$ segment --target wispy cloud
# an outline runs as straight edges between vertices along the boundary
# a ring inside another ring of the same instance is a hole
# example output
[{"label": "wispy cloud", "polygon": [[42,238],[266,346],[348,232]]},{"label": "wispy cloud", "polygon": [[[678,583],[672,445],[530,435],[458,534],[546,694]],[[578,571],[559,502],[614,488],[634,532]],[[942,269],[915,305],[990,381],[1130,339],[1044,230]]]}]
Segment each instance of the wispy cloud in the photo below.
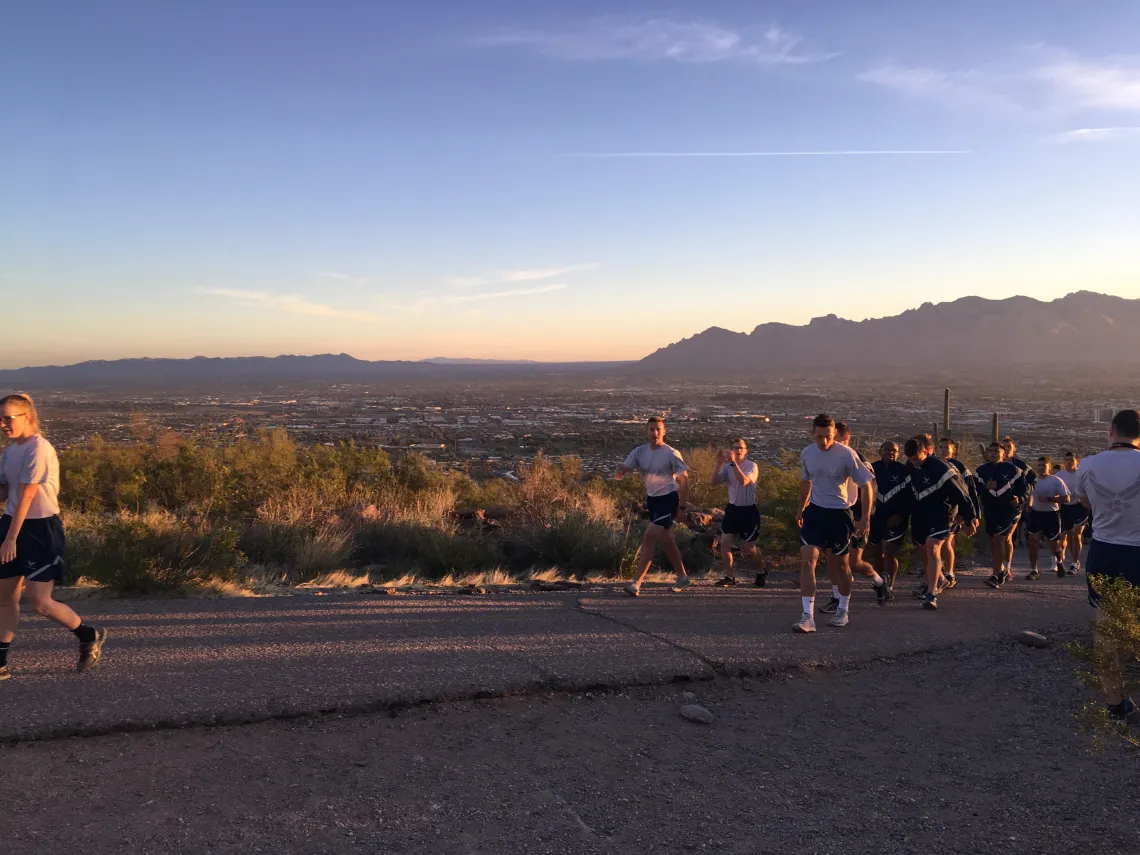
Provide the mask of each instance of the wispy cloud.
[{"label": "wispy cloud", "polygon": [[266,292],[229,289],[214,288],[206,289],[206,293],[234,301],[245,306],[272,309],[292,314],[315,317],[338,318],[372,322],[381,319],[377,316],[368,312],[350,309],[341,309],[312,302],[300,296],[285,294],[274,294]]},{"label": "wispy cloud", "polygon": [[450,295],[438,298],[439,302],[452,303],[466,303],[536,295],[564,290],[568,288],[566,284],[555,283],[536,287],[502,290],[491,292],[486,292],[474,294]]},{"label": "wispy cloud", "polygon": [[1067,144],[1072,143],[1092,143],[1140,140],[1140,126],[1126,126],[1118,127],[1082,128],[1060,133],[1054,138],[1056,142]]},{"label": "wispy cloud", "polygon": [[559,277],[563,275],[591,270],[596,268],[597,264],[576,264],[556,268],[522,269],[511,269],[495,271],[486,275],[477,277],[450,277],[444,280],[443,285],[454,288],[475,288],[496,284],[535,281]]},{"label": "wispy cloud", "polygon": [[555,31],[545,30],[506,30],[481,37],[476,42],[485,47],[523,50],[544,56],[571,61],[612,61],[616,60],[669,61],[684,63],[711,63],[733,61],[764,65],[787,65],[817,62],[836,55],[806,50],[800,37],[774,24],[754,34],[735,30],[707,21],[664,18],[636,19],[621,17],[603,17],[580,28]]},{"label": "wispy cloud", "polygon": [[812,150],[790,151],[748,151],[714,152],[687,151],[683,152],[624,152],[580,153],[566,156],[585,158],[727,158],[758,158],[852,156],[917,156],[940,155],[961,155],[972,154],[972,150],[932,150],[885,149],[881,150]]},{"label": "wispy cloud", "polygon": [[317,271],[311,275],[317,279],[329,280],[349,284],[361,285],[366,284],[370,281],[370,277],[366,276],[356,276],[333,271]]},{"label": "wispy cloud", "polygon": [[1090,59],[1061,48],[1039,45],[1016,52],[1013,56],[978,67],[966,69],[946,69],[885,63],[861,73],[860,79],[909,98],[931,100],[955,109],[982,110],[990,113],[1041,118],[1053,118],[1095,110],[1125,113],[1140,112],[1140,55]]}]

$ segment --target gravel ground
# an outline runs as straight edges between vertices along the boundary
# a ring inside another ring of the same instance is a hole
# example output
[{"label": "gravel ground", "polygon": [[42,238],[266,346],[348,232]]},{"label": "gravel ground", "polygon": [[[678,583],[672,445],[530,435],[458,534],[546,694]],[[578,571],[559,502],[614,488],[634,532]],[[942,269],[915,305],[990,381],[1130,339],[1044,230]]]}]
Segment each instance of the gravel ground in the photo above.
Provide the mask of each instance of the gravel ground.
[{"label": "gravel ground", "polygon": [[844,670],[805,670],[776,679],[720,679],[690,686],[717,718],[710,727],[680,719],[683,686],[432,705],[397,713],[0,745],[7,796],[0,824],[0,851],[6,853],[341,853],[820,853],[1130,853],[1140,849],[1135,795],[1140,789],[1140,762],[1122,747],[1096,755],[1072,718],[1084,698],[1070,658],[1057,645],[1041,651],[998,642],[975,642],[941,651]]}]

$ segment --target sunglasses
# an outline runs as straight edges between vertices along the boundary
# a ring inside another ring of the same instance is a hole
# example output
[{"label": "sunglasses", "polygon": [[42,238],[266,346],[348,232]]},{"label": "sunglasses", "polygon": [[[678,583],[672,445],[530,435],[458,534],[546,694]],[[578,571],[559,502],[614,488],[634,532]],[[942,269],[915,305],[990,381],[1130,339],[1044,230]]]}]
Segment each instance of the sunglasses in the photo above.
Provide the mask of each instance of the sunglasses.
[{"label": "sunglasses", "polygon": [[14,422],[16,418],[28,415],[24,412],[22,413],[18,413],[8,416],[0,415],[0,422],[10,424]]}]

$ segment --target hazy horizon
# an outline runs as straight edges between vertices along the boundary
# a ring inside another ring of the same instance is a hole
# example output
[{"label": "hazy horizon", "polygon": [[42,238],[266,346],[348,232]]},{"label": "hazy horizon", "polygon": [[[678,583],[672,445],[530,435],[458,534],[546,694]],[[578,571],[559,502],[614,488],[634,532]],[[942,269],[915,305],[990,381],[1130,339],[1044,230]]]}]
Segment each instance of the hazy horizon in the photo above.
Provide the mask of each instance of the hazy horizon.
[{"label": "hazy horizon", "polygon": [[386,9],[373,4],[254,0],[233,4],[107,2],[90,7],[45,0],[6,9],[0,44],[6,149],[0,168],[0,305],[10,318],[0,368],[123,358],[348,353],[362,359],[634,360],[713,325],[742,332],[771,321],[799,324],[832,313],[855,321],[968,295],[1051,299],[1080,290],[1139,298],[1140,86],[1140,5],[1112,0],[1094,10],[1065,2],[878,5],[769,3],[761,10],[743,0],[686,0],[670,5],[592,0],[557,9],[507,0]]}]

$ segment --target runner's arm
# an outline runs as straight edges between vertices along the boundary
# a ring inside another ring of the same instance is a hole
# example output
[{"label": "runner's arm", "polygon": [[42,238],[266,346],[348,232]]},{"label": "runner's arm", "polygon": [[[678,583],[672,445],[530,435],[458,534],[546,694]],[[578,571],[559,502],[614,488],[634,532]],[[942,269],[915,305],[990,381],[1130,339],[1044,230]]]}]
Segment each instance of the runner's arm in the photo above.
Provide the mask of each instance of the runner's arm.
[{"label": "runner's arm", "polygon": [[8,563],[16,558],[16,542],[31,506],[39,490],[40,484],[21,484],[20,497],[16,505],[8,533],[0,549],[0,563]]},{"label": "runner's arm", "polygon": [[679,491],[679,504],[680,508],[686,507],[688,503],[689,481],[688,472],[682,472],[675,475],[675,479],[678,485]]},{"label": "runner's arm", "polygon": [[746,475],[737,461],[733,459],[730,464],[733,466],[733,474],[740,485],[746,485],[751,482],[755,482],[755,476]]}]

